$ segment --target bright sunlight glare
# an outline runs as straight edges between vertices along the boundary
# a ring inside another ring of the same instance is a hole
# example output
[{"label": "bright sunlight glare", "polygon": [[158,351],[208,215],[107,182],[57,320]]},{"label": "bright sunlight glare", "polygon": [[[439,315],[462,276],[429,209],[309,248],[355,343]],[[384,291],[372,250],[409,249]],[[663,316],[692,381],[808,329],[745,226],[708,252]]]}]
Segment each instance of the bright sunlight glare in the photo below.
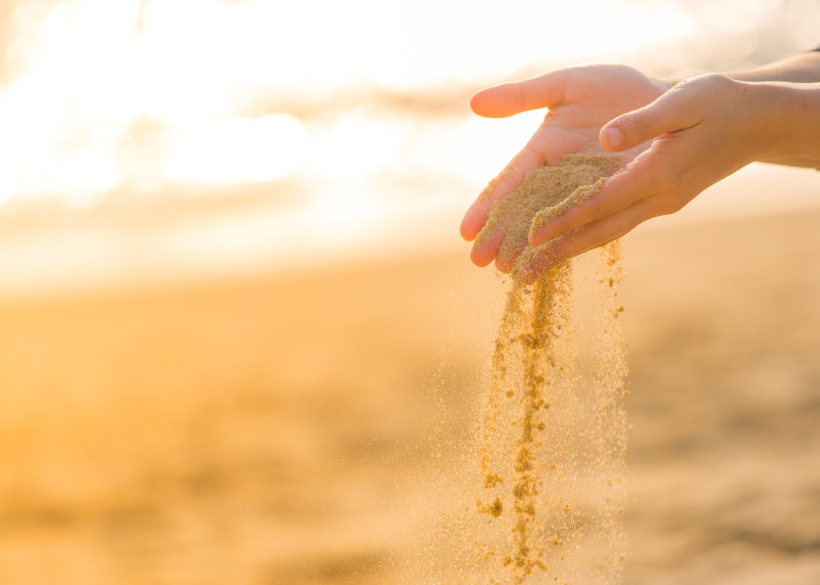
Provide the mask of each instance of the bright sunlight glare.
[{"label": "bright sunlight glare", "polygon": [[309,142],[308,134],[297,118],[283,114],[275,114],[255,120],[244,118],[234,118],[192,127],[180,127],[170,131],[164,143],[161,159],[164,177],[170,182],[182,183],[195,182],[221,184],[248,181],[262,182],[275,180],[287,174],[302,160]]},{"label": "bright sunlight glare", "polygon": [[[58,196],[81,208],[92,204],[109,191],[126,188],[150,167],[164,185],[187,184],[225,185],[275,181],[295,172],[302,181],[357,181],[377,173],[406,174],[414,169],[481,182],[493,171],[485,165],[513,155],[514,148],[500,158],[492,144],[486,156],[474,147],[481,139],[476,120],[424,117],[360,101],[334,110],[334,97],[348,87],[362,94],[413,95],[454,84],[476,88],[537,67],[539,63],[558,63],[625,54],[634,49],[720,31],[701,44],[730,59],[742,59],[757,46],[753,26],[778,0],[722,0],[694,7],[682,1],[587,0],[559,3],[513,0],[500,9],[489,10],[455,1],[429,0],[395,4],[373,0],[284,2],[261,0],[31,0],[18,3],[10,25],[13,29],[7,52],[12,74],[0,97],[0,159],[5,173],[0,185],[0,199]],[[254,92],[274,96],[267,111],[248,113],[248,102]],[[147,125],[157,136],[160,148],[140,148]],[[275,104],[321,104],[300,111],[276,109]],[[515,128],[507,136],[521,136]]]},{"label": "bright sunlight glare", "polygon": [[[461,3],[424,0],[411,4],[389,5],[369,0],[350,2],[224,2],[217,0],[66,0],[55,4],[34,0],[19,5],[12,20],[18,31],[8,53],[17,65],[17,74],[0,97],[0,149],[8,173],[0,189],[0,198],[56,194],[86,205],[91,194],[112,190],[126,183],[137,163],[130,126],[147,118],[167,128],[158,163],[166,182],[223,184],[277,180],[299,166],[312,139],[317,141],[309,169],[322,177],[355,178],[387,166],[401,145],[407,143],[408,122],[385,110],[366,105],[337,117],[334,125],[312,124],[312,138],[298,119],[280,114],[252,120],[237,115],[236,99],[248,88],[269,87],[296,98],[307,97],[330,70],[339,85],[371,84],[393,91],[412,91],[459,78],[478,85],[503,79],[524,65],[546,58],[554,60],[607,47],[613,50],[690,33],[693,23],[672,6],[640,11],[616,0],[585,0],[546,7],[542,3],[517,1],[503,11],[465,10]],[[640,19],[641,37],[618,34],[619,23]],[[514,16],[524,12],[534,16],[525,20]],[[454,172],[464,173],[463,163]]]}]

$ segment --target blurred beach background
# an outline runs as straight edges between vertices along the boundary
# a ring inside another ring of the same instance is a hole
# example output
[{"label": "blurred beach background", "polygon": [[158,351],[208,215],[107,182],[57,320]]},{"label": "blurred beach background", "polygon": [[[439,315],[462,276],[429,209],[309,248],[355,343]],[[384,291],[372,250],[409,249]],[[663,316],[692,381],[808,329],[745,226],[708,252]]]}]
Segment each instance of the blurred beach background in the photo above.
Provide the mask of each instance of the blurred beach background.
[{"label": "blurred beach background", "polygon": [[[407,582],[394,560],[425,528],[418,504],[438,488],[466,443],[499,293],[493,270],[472,267],[456,230],[464,209],[532,134],[544,111],[489,121],[470,114],[468,98],[485,86],[580,62],[622,61],[654,76],[676,78],[761,65],[820,44],[820,0],[589,0],[504,3],[228,0],[1,0],[0,5],[0,471],[0,583],[17,585],[366,584]],[[622,294],[629,367],[631,439],[628,584],[820,584],[820,172],[754,164],[710,189],[679,214],[649,222],[625,238],[627,277]]]}]

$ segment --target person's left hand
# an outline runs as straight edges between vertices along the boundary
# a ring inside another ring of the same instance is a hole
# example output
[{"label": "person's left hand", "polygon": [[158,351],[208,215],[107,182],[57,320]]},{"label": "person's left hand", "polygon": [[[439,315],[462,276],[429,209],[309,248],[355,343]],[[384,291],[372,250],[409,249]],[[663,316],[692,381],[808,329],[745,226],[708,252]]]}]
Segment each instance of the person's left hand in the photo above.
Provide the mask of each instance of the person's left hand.
[{"label": "person's left hand", "polygon": [[[519,186],[527,172],[541,166],[558,164],[567,153],[601,151],[598,136],[601,126],[619,115],[649,104],[670,87],[668,83],[648,77],[631,67],[615,64],[589,64],[558,69],[536,78],[492,87],[477,93],[470,102],[475,113],[485,117],[508,117],[524,111],[547,107],[549,110],[543,122],[501,178],[489,192],[485,192],[469,209],[462,222],[460,230],[464,239],[472,242],[484,227],[494,202],[503,199]],[[494,232],[483,245],[474,246],[470,257],[477,266],[486,266],[495,260],[498,270],[509,273],[515,264],[515,258],[497,258],[497,252],[507,235],[504,229]],[[624,154],[622,161],[626,163],[647,146],[642,146]],[[526,245],[526,233],[523,238],[514,244],[523,251]]]},{"label": "person's left hand", "polygon": [[740,82],[719,74],[709,74],[681,82],[648,106],[619,116],[601,128],[599,139],[604,148],[611,152],[622,152],[654,139],[650,148],[638,156],[620,173],[607,180],[599,192],[581,204],[573,207],[531,235],[528,243],[534,247],[566,234],[564,238],[544,247],[523,272],[528,275],[525,280],[535,280],[547,270],[570,258],[619,238],[650,218],[677,212],[703,190],[753,161],[779,157],[781,125],[773,120],[778,86]]}]

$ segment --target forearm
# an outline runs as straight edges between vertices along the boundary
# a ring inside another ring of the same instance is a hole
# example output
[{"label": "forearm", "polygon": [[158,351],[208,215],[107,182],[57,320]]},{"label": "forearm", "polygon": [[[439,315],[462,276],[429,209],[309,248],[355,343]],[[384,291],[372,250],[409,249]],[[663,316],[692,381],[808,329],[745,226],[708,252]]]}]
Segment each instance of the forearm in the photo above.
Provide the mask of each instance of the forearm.
[{"label": "forearm", "polygon": [[751,83],[746,87],[757,94],[755,113],[748,123],[761,123],[762,133],[758,135],[762,145],[760,161],[793,166],[808,166],[817,168],[820,164],[820,83],[779,83]]},{"label": "forearm", "polygon": [[727,76],[739,81],[758,82],[772,82],[811,83],[820,82],[820,51],[807,51],[787,58],[778,62],[747,70],[726,73]]}]

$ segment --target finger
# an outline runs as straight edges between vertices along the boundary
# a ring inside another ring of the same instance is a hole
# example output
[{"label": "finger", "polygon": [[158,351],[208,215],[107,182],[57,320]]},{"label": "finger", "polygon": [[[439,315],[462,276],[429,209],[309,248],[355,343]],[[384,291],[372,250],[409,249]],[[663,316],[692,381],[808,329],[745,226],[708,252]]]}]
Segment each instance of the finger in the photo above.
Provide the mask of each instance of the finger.
[{"label": "finger", "polygon": [[560,69],[535,78],[493,86],[478,93],[472,98],[470,104],[473,112],[483,117],[496,118],[508,117],[525,111],[558,106],[564,101],[567,73],[566,69]]},{"label": "finger", "polygon": [[519,257],[527,245],[526,240],[522,238],[520,241],[508,241],[504,243],[504,249],[496,253],[495,264],[496,269],[505,274],[511,273],[515,267]]},{"label": "finger", "polygon": [[628,233],[642,222],[662,214],[657,203],[650,199],[643,199],[629,207],[604,219],[591,223],[548,244],[526,265],[516,269],[516,277],[525,284],[532,284],[548,270],[571,258],[603,245]]},{"label": "finger", "polygon": [[470,254],[471,261],[477,266],[484,267],[490,264],[495,258],[506,234],[506,228],[498,230],[492,234],[486,243],[479,247],[473,247]]},{"label": "finger", "polygon": [[505,168],[498,177],[491,182],[485,190],[470,207],[461,222],[460,230],[461,236],[469,242],[475,239],[484,226],[493,203],[505,197],[522,183],[525,173],[537,167],[543,166],[544,162],[543,156],[528,144]]},{"label": "finger", "polygon": [[599,221],[624,209],[645,198],[656,194],[664,188],[665,181],[652,163],[651,157],[644,155],[635,159],[624,171],[609,178],[597,193],[585,201],[572,207],[531,234],[529,238],[529,245],[535,247],[592,222]]},{"label": "finger", "polygon": [[664,134],[689,128],[700,122],[696,100],[692,100],[692,93],[684,86],[667,92],[652,103],[640,109],[619,116],[602,127],[599,136],[600,143],[608,152],[618,152],[630,149]]}]

